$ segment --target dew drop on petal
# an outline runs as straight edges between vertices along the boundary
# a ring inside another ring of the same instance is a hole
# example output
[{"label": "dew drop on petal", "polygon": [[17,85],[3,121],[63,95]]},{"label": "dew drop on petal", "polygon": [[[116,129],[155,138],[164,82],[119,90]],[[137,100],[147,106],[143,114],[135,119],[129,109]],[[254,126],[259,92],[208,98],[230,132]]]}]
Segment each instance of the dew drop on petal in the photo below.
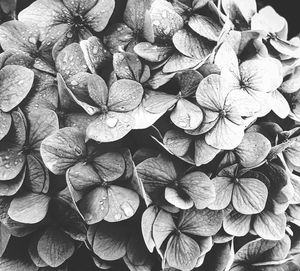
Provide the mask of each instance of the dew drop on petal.
[{"label": "dew drop on petal", "polygon": [[76,86],[78,85],[78,82],[76,80],[72,80],[71,83],[71,85]]},{"label": "dew drop on petal", "polygon": [[77,156],[81,156],[82,155],[82,151],[80,147],[76,146],[74,149]]},{"label": "dew drop on petal", "polygon": [[35,37],[31,36],[33,37],[29,37],[28,41],[33,44],[36,44],[37,41]]},{"label": "dew drop on petal", "polygon": [[116,221],[120,220],[122,217],[122,215],[118,213],[117,214],[116,213],[114,217]]},{"label": "dew drop on petal", "polygon": [[66,34],[67,38],[72,38],[73,36],[72,32],[71,33],[70,31]]},{"label": "dew drop on petal", "polygon": [[106,120],[106,125],[107,123],[108,127],[113,128],[117,125],[118,121],[118,119],[114,118],[109,118]]},{"label": "dew drop on petal", "polygon": [[121,206],[122,211],[124,212],[125,216],[129,217],[133,216],[134,212],[133,208],[131,206],[128,202],[124,202]]}]

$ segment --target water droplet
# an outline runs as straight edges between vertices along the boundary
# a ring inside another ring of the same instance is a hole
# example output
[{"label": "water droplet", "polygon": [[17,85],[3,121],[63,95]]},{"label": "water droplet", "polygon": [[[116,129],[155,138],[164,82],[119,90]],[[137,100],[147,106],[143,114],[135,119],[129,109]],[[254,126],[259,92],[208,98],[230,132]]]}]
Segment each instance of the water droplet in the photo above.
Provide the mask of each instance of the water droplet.
[{"label": "water droplet", "polygon": [[92,52],[93,54],[97,54],[98,52],[98,47],[96,46],[94,46]]},{"label": "water droplet", "polygon": [[72,80],[71,83],[72,86],[77,86],[78,84],[79,83],[75,80]]},{"label": "water droplet", "polygon": [[10,164],[5,164],[5,168],[9,169],[10,168]]},{"label": "water droplet", "polygon": [[67,38],[72,38],[73,36],[72,32],[71,33],[70,31],[66,34]]},{"label": "water droplet", "polygon": [[170,33],[171,29],[168,25],[163,31],[165,35],[168,35]]},{"label": "water droplet", "polygon": [[24,80],[21,80],[17,83],[20,85],[24,84]]},{"label": "water droplet", "polygon": [[122,215],[118,213],[117,215],[116,213],[114,217],[116,221],[117,219],[117,221],[121,219],[122,217]]},{"label": "water droplet", "polygon": [[28,39],[30,43],[35,44],[36,44],[37,41],[35,37],[31,36],[33,37],[29,37],[29,39]]},{"label": "water droplet", "polygon": [[99,204],[102,205],[105,203],[102,201],[100,201]]},{"label": "water droplet", "polygon": [[134,210],[131,205],[127,202],[124,202],[121,206],[121,208],[124,213],[127,217],[130,217],[134,215]]},{"label": "water droplet", "polygon": [[161,23],[157,20],[153,21],[153,23],[154,26],[159,26],[160,24]]},{"label": "water droplet", "polygon": [[118,121],[118,119],[114,118],[109,118],[106,120],[106,125],[107,123],[108,127],[113,128],[117,125]]}]

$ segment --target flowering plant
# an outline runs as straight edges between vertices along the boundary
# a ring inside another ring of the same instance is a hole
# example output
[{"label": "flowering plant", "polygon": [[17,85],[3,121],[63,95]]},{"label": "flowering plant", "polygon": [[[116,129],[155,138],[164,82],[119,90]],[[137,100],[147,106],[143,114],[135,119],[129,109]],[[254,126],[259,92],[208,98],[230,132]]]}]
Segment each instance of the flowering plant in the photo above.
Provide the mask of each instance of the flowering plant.
[{"label": "flowering plant", "polygon": [[300,40],[298,36],[288,39],[288,22],[269,6],[258,9],[256,0],[129,0],[125,1],[103,0],[36,0],[20,11],[16,1],[0,0],[0,271],[76,270],[185,271],[293,271],[300,270],[300,109]]}]

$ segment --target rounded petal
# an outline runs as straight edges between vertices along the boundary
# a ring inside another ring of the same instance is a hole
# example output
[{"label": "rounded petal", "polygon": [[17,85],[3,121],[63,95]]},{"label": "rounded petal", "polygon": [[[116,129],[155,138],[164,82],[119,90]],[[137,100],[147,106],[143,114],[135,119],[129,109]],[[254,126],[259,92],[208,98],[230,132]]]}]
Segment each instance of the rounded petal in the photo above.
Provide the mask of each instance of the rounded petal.
[{"label": "rounded petal", "polygon": [[41,145],[41,155],[45,164],[49,170],[56,174],[61,175],[65,173],[69,167],[73,166],[78,161],[86,155],[86,148],[84,138],[84,134],[79,130],[75,128],[67,127],[60,130],[44,139]]},{"label": "rounded petal", "polygon": [[91,122],[87,128],[86,135],[87,139],[92,139],[99,142],[111,142],[116,141],[122,138],[130,132],[134,126],[134,119],[128,111],[128,113],[116,112],[111,111],[106,114],[99,115],[98,118]]},{"label": "rounded petal", "polygon": [[239,212],[247,215],[259,213],[265,208],[266,203],[268,195],[268,190],[266,186],[262,181],[252,178],[238,178],[238,183],[234,185],[234,188],[232,194],[232,203],[235,209]]}]

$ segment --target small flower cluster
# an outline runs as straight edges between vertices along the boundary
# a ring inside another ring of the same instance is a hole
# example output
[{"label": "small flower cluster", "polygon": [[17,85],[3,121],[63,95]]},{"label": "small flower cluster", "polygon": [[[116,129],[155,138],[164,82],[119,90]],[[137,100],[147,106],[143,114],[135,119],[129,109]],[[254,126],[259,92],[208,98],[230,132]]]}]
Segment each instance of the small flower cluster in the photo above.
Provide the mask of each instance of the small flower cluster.
[{"label": "small flower cluster", "polygon": [[162,271],[248,271],[293,271],[300,270],[297,261],[300,251],[300,80],[300,37],[289,39],[287,21],[268,6],[258,10],[255,0],[242,1],[238,0],[130,0],[126,2],[109,0],[37,0],[16,15],[15,9],[16,1],[0,1],[0,24],[0,165],[0,271],[74,270],[74,259],[78,258],[87,266],[91,263],[100,270]]}]

